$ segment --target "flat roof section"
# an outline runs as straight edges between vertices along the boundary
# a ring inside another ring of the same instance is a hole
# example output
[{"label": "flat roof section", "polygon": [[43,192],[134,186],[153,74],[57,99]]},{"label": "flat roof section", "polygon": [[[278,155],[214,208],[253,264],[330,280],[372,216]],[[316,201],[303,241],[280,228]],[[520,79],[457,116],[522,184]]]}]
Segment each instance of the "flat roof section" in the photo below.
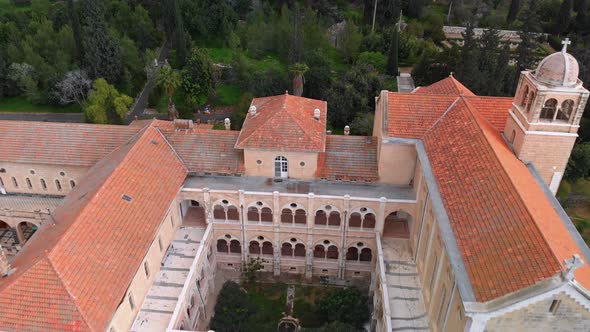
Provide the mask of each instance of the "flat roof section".
[{"label": "flat roof section", "polygon": [[0,195],[0,215],[2,211],[37,212],[48,213],[48,208],[51,212],[57,207],[62,204],[64,197],[55,196],[39,195],[13,194],[8,194],[4,195]]},{"label": "flat roof section", "polygon": [[349,195],[352,197],[357,197],[378,199],[382,197],[393,200],[415,200],[416,196],[413,187],[378,183],[348,182],[329,181],[319,180],[306,180],[284,179],[278,181],[271,178],[245,176],[241,177],[229,176],[205,176],[189,175],[185,181],[183,189],[199,189],[208,188],[212,190],[230,190],[235,191],[240,190],[258,192],[266,192],[271,193],[275,191],[285,194],[289,193],[294,194],[304,194],[313,193],[316,195],[340,196]]}]

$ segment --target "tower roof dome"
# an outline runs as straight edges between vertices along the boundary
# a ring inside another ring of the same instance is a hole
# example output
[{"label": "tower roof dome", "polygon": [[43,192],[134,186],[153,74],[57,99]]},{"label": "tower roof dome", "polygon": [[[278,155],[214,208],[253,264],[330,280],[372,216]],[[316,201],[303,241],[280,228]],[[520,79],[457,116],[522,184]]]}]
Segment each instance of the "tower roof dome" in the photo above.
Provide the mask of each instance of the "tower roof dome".
[{"label": "tower roof dome", "polygon": [[554,53],[544,58],[539,64],[535,72],[536,79],[541,82],[553,86],[560,86],[571,87],[577,85],[578,81],[579,67],[577,60],[570,54],[566,52],[567,45],[570,41],[566,39],[562,51]]}]

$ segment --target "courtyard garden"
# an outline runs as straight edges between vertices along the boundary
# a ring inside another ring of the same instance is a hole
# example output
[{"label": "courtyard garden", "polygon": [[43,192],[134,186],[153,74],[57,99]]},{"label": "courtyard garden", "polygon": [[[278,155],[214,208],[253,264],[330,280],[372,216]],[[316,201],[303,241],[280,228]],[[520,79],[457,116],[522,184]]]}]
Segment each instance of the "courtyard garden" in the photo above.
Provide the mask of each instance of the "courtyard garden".
[{"label": "courtyard garden", "polygon": [[[280,282],[274,283],[244,283],[240,285],[234,282],[228,281],[224,285],[218,297],[214,316],[210,324],[210,328],[219,332],[229,331],[236,332],[242,331],[277,332],[280,320],[284,317],[287,310],[287,293],[288,285]],[[298,319],[303,332],[319,332],[336,331],[349,332],[364,331],[363,326],[369,321],[370,315],[368,297],[355,287],[343,288],[319,285],[294,285],[293,316]]]}]

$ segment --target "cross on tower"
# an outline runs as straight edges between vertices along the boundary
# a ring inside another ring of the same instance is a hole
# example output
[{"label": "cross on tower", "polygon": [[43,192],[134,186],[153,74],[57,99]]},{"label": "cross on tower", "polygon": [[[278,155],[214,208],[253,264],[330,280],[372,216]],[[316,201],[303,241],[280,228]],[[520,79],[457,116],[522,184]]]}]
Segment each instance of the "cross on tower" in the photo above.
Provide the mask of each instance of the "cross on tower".
[{"label": "cross on tower", "polygon": [[565,53],[567,52],[567,46],[571,44],[571,42],[569,38],[565,38],[561,43],[564,45],[562,49],[562,52]]}]

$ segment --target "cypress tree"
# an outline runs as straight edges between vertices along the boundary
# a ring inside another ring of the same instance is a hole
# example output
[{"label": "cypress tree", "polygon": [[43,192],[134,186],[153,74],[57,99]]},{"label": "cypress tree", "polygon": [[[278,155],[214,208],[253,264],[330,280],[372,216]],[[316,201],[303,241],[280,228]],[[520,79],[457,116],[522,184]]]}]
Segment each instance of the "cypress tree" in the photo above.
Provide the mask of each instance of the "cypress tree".
[{"label": "cypress tree", "polygon": [[68,0],[68,12],[69,18],[71,22],[73,34],[76,46],[76,57],[78,62],[81,63],[83,58],[83,48],[80,23],[79,19],[72,0]]},{"label": "cypress tree", "polygon": [[498,80],[498,67],[500,54],[499,50],[500,44],[500,38],[499,31],[495,29],[486,29],[482,35],[480,42],[480,47],[479,52],[482,55],[478,57],[478,67],[480,75],[477,81],[479,88],[477,89],[479,93],[477,94],[488,95],[492,95],[501,89],[503,82]]},{"label": "cypress tree", "polygon": [[468,23],[467,26],[466,31],[462,34],[464,43],[461,50],[461,54],[457,74],[458,79],[469,88],[474,88],[479,77],[478,62],[479,55],[478,46],[478,42],[475,38],[474,27],[472,23]]},{"label": "cypress tree", "polygon": [[109,35],[106,23],[104,17],[104,6],[103,1],[89,0],[83,0],[82,3],[83,16],[85,20],[82,30],[83,34],[82,44],[84,59],[83,63],[89,76],[93,79],[100,78],[104,78],[111,83],[116,83],[121,76],[122,72],[121,52],[118,43]]},{"label": "cypress tree", "polygon": [[586,35],[590,34],[590,26],[587,13],[588,11],[588,4],[587,0],[580,0],[576,9],[576,13],[577,12],[575,21],[576,29],[581,35]]},{"label": "cypress tree", "polygon": [[393,29],[391,43],[389,50],[388,59],[386,69],[387,74],[393,76],[397,76],[399,71],[398,66],[399,68],[398,59],[398,52],[399,36],[398,27],[397,23]]},{"label": "cypress tree", "polygon": [[558,16],[558,20],[556,26],[556,32],[561,34],[567,31],[569,27],[571,19],[571,13],[573,5],[573,0],[563,0],[559,10]]},{"label": "cypress tree", "polygon": [[174,4],[173,10],[174,16],[174,45],[176,49],[176,54],[178,62],[180,66],[184,66],[187,60],[189,49],[189,40],[188,36],[185,31],[182,17],[177,0],[173,0]]},{"label": "cypress tree", "polygon": [[507,23],[511,24],[512,23],[516,20],[518,13],[520,9],[520,0],[511,0],[511,1],[508,14],[507,15]]}]

